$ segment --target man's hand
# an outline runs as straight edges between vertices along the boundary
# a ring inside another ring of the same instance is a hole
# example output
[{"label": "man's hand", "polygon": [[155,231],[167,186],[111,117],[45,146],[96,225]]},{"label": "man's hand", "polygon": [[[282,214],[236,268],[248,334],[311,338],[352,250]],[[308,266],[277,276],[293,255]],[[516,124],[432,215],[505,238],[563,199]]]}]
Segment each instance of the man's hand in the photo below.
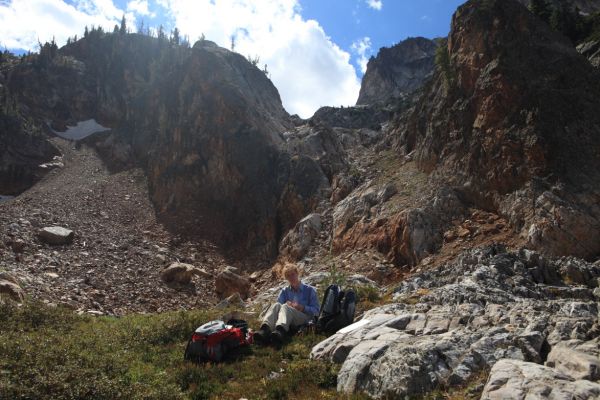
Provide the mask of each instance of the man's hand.
[{"label": "man's hand", "polygon": [[304,310],[304,306],[299,303],[290,301],[287,301],[286,304],[291,307],[299,311],[303,312]]}]

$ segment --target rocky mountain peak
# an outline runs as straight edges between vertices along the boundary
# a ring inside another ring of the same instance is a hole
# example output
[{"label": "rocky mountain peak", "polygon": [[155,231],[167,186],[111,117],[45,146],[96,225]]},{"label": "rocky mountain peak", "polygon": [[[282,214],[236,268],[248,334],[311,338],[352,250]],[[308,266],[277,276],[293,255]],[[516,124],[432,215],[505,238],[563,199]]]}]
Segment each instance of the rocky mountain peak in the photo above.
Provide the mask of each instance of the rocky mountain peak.
[{"label": "rocky mountain peak", "polygon": [[361,88],[357,102],[358,105],[385,103],[390,100],[407,95],[422,86],[433,70],[434,64],[435,50],[437,46],[436,41],[420,37],[415,38],[409,38],[389,48],[381,48],[376,57],[369,60],[366,73],[363,78]]},{"label": "rocky mountain peak", "polygon": [[[576,51],[568,40],[533,15],[519,2],[513,0],[493,1],[473,0],[460,7],[454,15],[445,56],[440,58],[434,82],[429,86],[409,120],[407,131],[400,131],[400,146],[407,152],[415,151],[420,168],[459,188],[465,198],[483,208],[499,210],[507,215],[517,230],[521,230],[531,245],[555,254],[575,254],[586,257],[597,254],[600,249],[596,240],[600,227],[600,209],[592,199],[598,195],[599,179],[600,117],[596,111],[600,105],[595,95],[600,89],[597,71]],[[560,224],[554,219],[562,213]]]}]

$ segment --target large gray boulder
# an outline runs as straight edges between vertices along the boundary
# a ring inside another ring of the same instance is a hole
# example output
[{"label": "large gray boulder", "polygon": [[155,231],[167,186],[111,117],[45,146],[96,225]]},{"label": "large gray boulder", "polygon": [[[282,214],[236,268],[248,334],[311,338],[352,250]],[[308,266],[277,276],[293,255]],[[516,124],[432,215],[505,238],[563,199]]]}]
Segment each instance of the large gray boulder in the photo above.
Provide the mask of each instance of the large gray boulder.
[{"label": "large gray boulder", "polygon": [[168,267],[161,271],[161,279],[166,283],[170,283],[189,284],[193,276],[196,275],[202,278],[207,279],[211,279],[213,275],[202,269],[189,264],[175,262]]},{"label": "large gray boulder", "polygon": [[583,400],[600,398],[600,384],[584,380],[575,380],[551,368],[533,363],[516,360],[505,360],[497,362],[492,369],[481,398],[483,400],[491,400],[514,399],[518,400],[573,399]]},{"label": "large gray boulder", "polygon": [[217,275],[215,281],[215,291],[220,300],[235,294],[238,293],[243,300],[250,296],[251,284],[248,279],[236,273],[236,270],[232,268],[227,268]]},{"label": "large gray boulder", "polygon": [[72,243],[74,236],[74,232],[71,230],[63,227],[57,226],[43,227],[38,233],[38,237],[44,242],[53,245],[61,245],[68,244]]},{"label": "large gray boulder", "polygon": [[583,379],[587,380],[596,381],[600,380],[600,359],[598,356],[598,342],[595,341],[595,347],[589,346],[594,342],[585,342],[585,346],[581,341],[568,341],[566,342],[561,342],[555,346],[549,354],[546,365],[554,368],[558,371],[574,379],[579,380]]},{"label": "large gray boulder", "polygon": [[[467,383],[483,370],[492,368],[498,361],[505,359],[542,363],[549,351],[555,351],[548,359],[558,372],[573,381],[577,379],[595,379],[598,354],[598,305],[593,294],[594,282],[590,281],[587,286],[569,286],[560,274],[567,262],[573,276],[582,273],[596,274],[599,266],[572,258],[551,259],[532,251],[508,252],[503,246],[492,246],[466,251],[454,262],[415,275],[403,282],[396,290],[393,303],[367,311],[355,329],[336,333],[314,347],[311,354],[314,359],[325,359],[341,364],[337,390],[348,393],[363,391],[375,398],[420,396],[441,386],[461,385]],[[568,351],[571,355],[565,360]]]}]

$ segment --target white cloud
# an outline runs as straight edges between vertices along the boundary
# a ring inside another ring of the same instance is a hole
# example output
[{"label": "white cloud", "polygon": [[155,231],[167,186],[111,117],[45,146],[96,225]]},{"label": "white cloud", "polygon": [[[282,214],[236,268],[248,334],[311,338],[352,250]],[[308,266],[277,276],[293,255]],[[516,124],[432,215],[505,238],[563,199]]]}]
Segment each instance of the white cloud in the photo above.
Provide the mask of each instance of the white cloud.
[{"label": "white cloud", "polygon": [[229,48],[231,35],[235,35],[235,51],[245,55],[260,56],[260,66],[267,64],[271,79],[279,90],[285,108],[292,114],[296,113],[303,117],[309,117],[320,107],[326,105],[338,106],[343,105],[354,105],[361,87],[354,68],[350,63],[350,54],[339,48],[326,34],[317,21],[301,18],[298,0],[159,0],[171,15],[175,23],[182,33],[189,35],[192,42],[203,34],[209,39],[224,47]]},{"label": "white cloud", "polygon": [[[74,0],[68,5],[65,0],[15,0],[8,2],[0,0],[0,45],[13,49],[37,50],[38,39],[43,42],[52,40],[54,36],[59,46],[64,44],[68,37],[82,34],[85,26],[101,26],[106,30],[111,30],[114,25],[120,23],[121,17],[125,14],[129,26],[134,29],[136,16],[152,16],[153,12],[161,12],[193,42],[202,35],[224,47],[229,48],[232,34],[236,39],[236,51],[244,55],[260,56],[260,68],[267,64],[271,79],[279,91],[285,108],[292,114],[296,113],[303,117],[309,117],[321,106],[354,105],[361,85],[350,60],[350,54],[339,47],[326,34],[317,21],[303,19],[300,13],[299,0],[156,0],[128,0],[125,10],[119,9],[112,0]],[[155,10],[160,5],[165,9]]]},{"label": "white cloud", "polygon": [[381,0],[366,0],[368,6],[373,9],[377,10],[381,10],[383,6],[383,1]]},{"label": "white cloud", "polygon": [[127,3],[127,11],[133,12],[141,16],[147,16],[153,18],[155,15],[155,13],[149,11],[149,5],[147,0],[132,0]]},{"label": "white cloud", "polygon": [[367,55],[368,52],[371,48],[371,41],[369,37],[364,37],[364,38],[354,41],[351,46],[352,51],[358,56],[358,61],[363,75],[366,71],[369,58]]},{"label": "white cloud", "polygon": [[124,13],[129,21],[133,21],[134,15],[116,7],[111,0],[79,0],[70,5],[61,0],[14,0],[8,3],[0,2],[0,44],[10,49],[20,49],[37,51],[38,39],[43,43],[55,39],[59,46],[65,44],[67,38],[76,35],[82,36],[85,26],[101,26],[106,30],[112,30],[113,26],[119,23]]}]

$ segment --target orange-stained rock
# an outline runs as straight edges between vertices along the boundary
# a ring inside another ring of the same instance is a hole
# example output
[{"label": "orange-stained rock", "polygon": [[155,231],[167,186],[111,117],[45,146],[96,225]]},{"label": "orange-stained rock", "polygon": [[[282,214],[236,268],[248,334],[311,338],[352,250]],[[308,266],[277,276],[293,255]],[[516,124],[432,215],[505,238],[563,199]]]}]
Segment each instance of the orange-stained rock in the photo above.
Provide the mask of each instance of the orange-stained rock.
[{"label": "orange-stained rock", "polygon": [[573,255],[593,259],[600,251],[600,155],[600,72],[576,51],[568,40],[541,21],[515,0],[472,0],[459,8],[453,17],[452,26],[446,47],[449,61],[447,65],[440,65],[406,123],[398,119],[395,127],[398,137],[397,144],[404,154],[414,153],[414,159],[422,170],[431,173],[431,180],[455,188],[464,200],[478,208],[494,211],[509,221],[513,229],[527,239],[529,246],[554,255]]}]

